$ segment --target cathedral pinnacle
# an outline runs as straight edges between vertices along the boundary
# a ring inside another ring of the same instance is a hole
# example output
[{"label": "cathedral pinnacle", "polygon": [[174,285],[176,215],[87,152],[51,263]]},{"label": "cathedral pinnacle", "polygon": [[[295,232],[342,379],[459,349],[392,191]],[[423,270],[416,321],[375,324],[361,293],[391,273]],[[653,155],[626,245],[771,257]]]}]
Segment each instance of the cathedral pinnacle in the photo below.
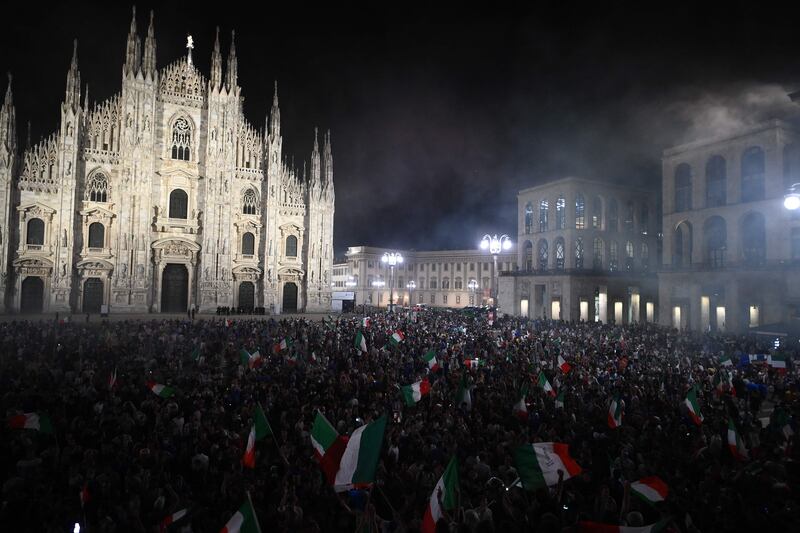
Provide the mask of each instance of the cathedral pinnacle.
[{"label": "cathedral pinnacle", "polygon": [[141,44],[137,34],[136,17],[136,9],[134,5],[132,8],[132,17],[128,36],[126,46],[125,72],[129,74],[134,74],[140,69],[140,62]]},{"label": "cathedral pinnacle", "polygon": [[76,38],[74,41],[73,54],[69,71],[67,77],[65,96],[65,103],[66,105],[75,109],[80,105],[80,74],[78,70],[78,65],[77,50],[78,42]]},{"label": "cathedral pinnacle", "polygon": [[274,138],[280,136],[280,113],[278,101],[278,90],[277,81],[275,81],[274,88],[274,92],[272,108],[270,112],[270,124],[269,128],[270,136]]},{"label": "cathedral pinnacle", "polygon": [[194,48],[193,39],[191,35],[187,33],[187,40],[186,44],[187,52],[187,63],[188,67],[192,67],[193,66],[192,59],[192,49]]},{"label": "cathedral pinnacle", "polygon": [[227,86],[229,92],[233,92],[237,86],[238,78],[238,61],[236,56],[235,39],[235,30],[232,30],[231,35],[231,46],[229,52],[227,64],[226,86]]},{"label": "cathedral pinnacle", "polygon": [[4,103],[4,107],[13,105],[12,84],[12,80],[13,78],[11,72],[8,72],[7,75],[8,79],[8,83]]},{"label": "cathedral pinnacle", "polygon": [[148,76],[155,77],[156,69],[156,43],[154,31],[154,13],[151,9],[150,14],[150,20],[145,41],[144,54],[142,65],[143,75]]},{"label": "cathedral pinnacle", "polygon": [[219,39],[219,28],[217,25],[214,47],[212,52],[211,65],[211,76],[210,81],[212,89],[218,90],[220,88],[222,81],[222,63]]}]

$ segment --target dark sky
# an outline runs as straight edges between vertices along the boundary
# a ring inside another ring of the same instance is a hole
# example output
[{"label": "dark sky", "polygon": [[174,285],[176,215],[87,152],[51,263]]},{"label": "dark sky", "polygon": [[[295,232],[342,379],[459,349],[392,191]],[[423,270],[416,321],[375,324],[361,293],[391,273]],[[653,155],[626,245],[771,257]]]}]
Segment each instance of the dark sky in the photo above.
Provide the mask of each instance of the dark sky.
[{"label": "dark sky", "polygon": [[[335,248],[340,254],[348,245],[365,244],[421,249],[471,248],[486,231],[516,234],[516,191],[568,174],[658,189],[662,149],[703,135],[723,133],[743,124],[795,111],[784,92],[800,88],[800,35],[797,12],[759,2],[728,2],[715,6],[605,2],[538,2],[527,12],[492,6],[476,11],[432,8],[428,5],[371,3],[372,7],[325,9],[302,3],[288,11],[255,13],[251,4],[224,3],[231,9],[207,9],[200,3],[137,4],[139,29],[143,39],[150,7],[155,9],[159,68],[183,55],[186,32],[195,38],[195,62],[207,74],[216,24],[223,32],[223,58],[235,27],[245,116],[261,128],[271,100],[273,80],[278,79],[285,150],[300,160],[309,156],[315,124],[332,130],[336,191]],[[79,66],[93,102],[118,93],[131,5],[111,2],[83,5],[71,2],[45,9],[31,2],[13,8],[0,35],[0,71],[12,71],[21,137],[27,120],[32,120],[34,141],[56,129],[73,37],[79,38]]]}]

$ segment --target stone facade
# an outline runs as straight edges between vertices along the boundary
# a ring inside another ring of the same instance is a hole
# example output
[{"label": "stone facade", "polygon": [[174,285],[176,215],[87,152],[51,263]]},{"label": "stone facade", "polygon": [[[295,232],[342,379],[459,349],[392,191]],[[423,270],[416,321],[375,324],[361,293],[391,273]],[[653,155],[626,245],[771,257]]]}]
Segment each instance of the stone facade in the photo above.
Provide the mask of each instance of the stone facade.
[{"label": "stone facade", "polygon": [[333,252],[334,183],[330,132],[322,136],[322,150],[315,134],[310,160],[300,169],[286,163],[283,152],[277,84],[269,117],[262,132],[248,123],[243,114],[243,95],[237,82],[238,66],[233,34],[224,72],[218,33],[208,79],[193,65],[191,37],[187,45],[188,54],[162,69],[156,67],[156,43],[152,15],[143,48],[137,32],[135,10],[127,41],[120,93],[101,103],[89,104],[88,90],[82,94],[76,44],[68,74],[59,130],[19,155],[10,80],[0,115],[0,261],[2,304],[8,311],[97,311],[106,306],[112,312],[213,311],[219,306],[265,307],[269,311],[329,311]]}]

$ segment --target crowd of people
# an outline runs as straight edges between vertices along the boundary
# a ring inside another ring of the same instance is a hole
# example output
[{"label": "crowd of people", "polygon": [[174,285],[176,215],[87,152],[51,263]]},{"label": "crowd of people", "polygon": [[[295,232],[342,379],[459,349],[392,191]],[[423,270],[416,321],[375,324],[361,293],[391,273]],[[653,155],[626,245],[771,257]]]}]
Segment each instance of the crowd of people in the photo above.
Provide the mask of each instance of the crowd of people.
[{"label": "crowd of people", "polygon": [[[753,337],[680,332],[651,324],[613,325],[473,316],[456,312],[428,311],[330,317],[320,320],[263,318],[107,321],[92,323],[17,320],[0,323],[0,389],[5,417],[34,412],[49,419],[53,430],[0,429],[0,477],[3,481],[0,531],[71,532],[76,522],[84,532],[219,531],[249,497],[262,531],[418,531],[435,485],[453,456],[458,461],[458,501],[436,525],[437,532],[577,531],[588,522],[633,527],[655,524],[673,531],[791,531],[800,525],[798,450],[793,444],[800,388],[796,348],[766,344]],[[314,455],[309,432],[318,411],[344,436],[385,414],[388,418],[373,486],[341,492],[331,490]],[[537,442],[564,442],[582,472],[551,487],[530,491],[521,486],[513,452],[523,444]],[[241,463],[258,404],[266,414],[273,436],[257,442],[255,469]],[[670,488],[666,500],[653,504],[631,496],[630,483],[656,475]],[[415,406],[404,403],[400,388],[427,377],[431,390]],[[727,444],[731,421],[748,456],[736,457]],[[684,398],[694,389],[703,420],[695,424]],[[614,399],[621,405],[621,426],[609,427],[609,404]],[[786,369],[773,367],[748,354],[782,356]],[[257,365],[243,363],[242,350],[262,355]],[[524,386],[527,418],[514,412]],[[187,514],[167,527],[163,519],[184,508]],[[440,367],[432,372],[424,356],[433,350]],[[471,394],[470,404],[456,399],[465,382]],[[161,398],[151,384],[167,386],[174,394]],[[543,373],[559,398],[537,384]],[[361,331],[367,351],[353,342]],[[402,342],[389,342],[396,331],[402,332]]]}]

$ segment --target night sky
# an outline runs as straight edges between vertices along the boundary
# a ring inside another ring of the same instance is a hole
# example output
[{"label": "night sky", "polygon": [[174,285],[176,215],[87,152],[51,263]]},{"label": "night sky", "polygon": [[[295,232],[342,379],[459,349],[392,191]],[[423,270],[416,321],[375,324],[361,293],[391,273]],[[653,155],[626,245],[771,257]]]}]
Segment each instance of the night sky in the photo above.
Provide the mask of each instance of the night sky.
[{"label": "night sky", "polygon": [[[285,152],[300,160],[309,158],[315,125],[332,131],[336,191],[335,248],[340,255],[347,246],[362,244],[418,249],[474,248],[484,232],[516,234],[516,194],[519,189],[571,175],[659,189],[661,151],[668,146],[772,117],[799,114],[784,93],[800,89],[800,34],[797,14],[759,2],[727,2],[717,7],[679,6],[670,2],[651,9],[636,3],[539,3],[529,12],[436,10],[428,6],[375,3],[366,8],[330,9],[302,6],[260,15],[247,5],[208,9],[198,3],[137,4],[139,33],[144,40],[150,8],[154,8],[159,69],[184,54],[185,33],[194,35],[194,61],[207,76],[216,25],[221,27],[224,59],[235,28],[245,116],[261,128],[272,98],[273,79],[278,81]],[[118,93],[131,5],[112,2],[87,5],[68,3],[45,9],[30,1],[23,6],[5,7],[6,20],[0,35],[0,71],[12,71],[20,139],[24,139],[26,121],[32,120],[33,142],[56,129],[74,37],[79,39],[79,66],[93,103]]]}]

